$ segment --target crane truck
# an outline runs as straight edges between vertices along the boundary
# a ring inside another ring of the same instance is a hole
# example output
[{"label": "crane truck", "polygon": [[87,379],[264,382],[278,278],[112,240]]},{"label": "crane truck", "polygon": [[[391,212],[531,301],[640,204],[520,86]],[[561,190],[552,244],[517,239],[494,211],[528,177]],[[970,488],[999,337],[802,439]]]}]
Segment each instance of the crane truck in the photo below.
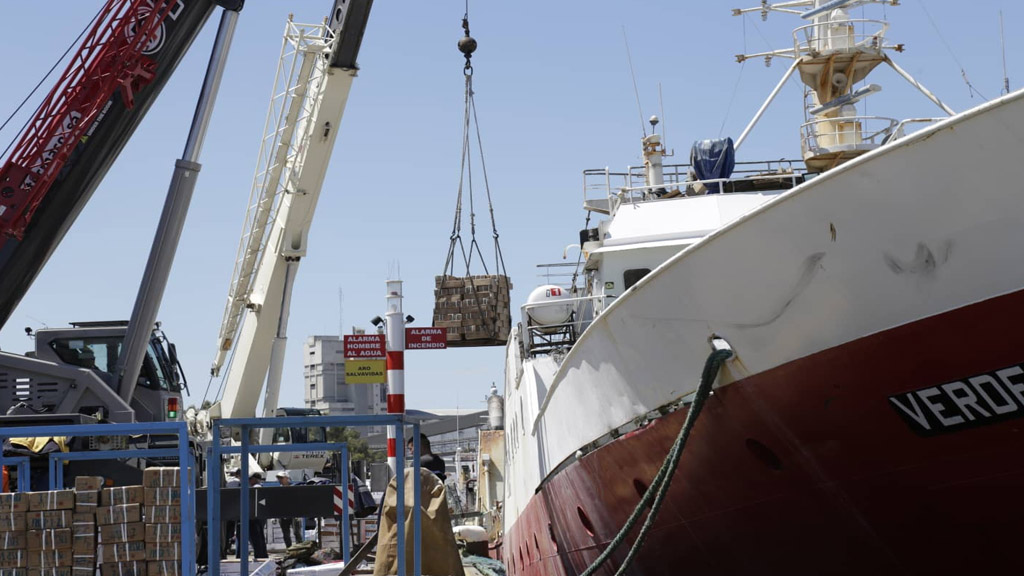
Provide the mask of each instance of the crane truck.
[{"label": "crane truck", "polygon": [[[186,415],[197,437],[208,436],[210,419],[255,417],[262,390],[262,417],[320,414],[311,408],[278,408],[292,291],[301,260],[307,255],[308,236],[352,83],[357,73],[356,59],[373,0],[347,0],[336,2],[325,33],[314,27],[288,24],[257,166],[210,375],[223,378],[223,395],[207,411],[191,411]],[[296,470],[321,470],[329,459],[324,452],[286,452],[263,455],[259,467]],[[260,444],[325,441],[324,429],[264,429],[259,439]]]},{"label": "crane truck", "polygon": [[[225,8],[183,158],[178,160],[140,295],[155,314],[199,167],[197,160],[242,0],[105,0],[72,61],[19,136],[9,159],[0,167],[0,324],[4,323],[86,203],[216,6]],[[181,420],[181,388],[186,385],[175,350],[153,318],[138,314],[139,305],[129,322],[78,322],[68,328],[40,330],[34,334],[36,349],[24,355],[0,351],[0,426]],[[71,450],[125,448],[126,438],[72,439]],[[166,439],[151,437],[132,440],[147,446],[159,446]],[[115,466],[104,474],[117,476],[126,471]],[[148,273],[153,267],[164,270],[163,276]],[[138,334],[134,348],[127,336]]]},{"label": "crane truck", "polygon": [[[277,409],[277,405],[291,289],[306,240],[356,66],[356,59],[372,0],[336,0],[329,21],[315,30],[290,24],[285,43],[298,65],[299,75],[278,74],[291,84],[283,92],[286,113],[274,122],[272,143],[266,139],[252,193],[260,200],[247,217],[213,372],[218,373],[228,353],[232,353],[226,376],[226,393],[211,411],[188,419],[199,442],[213,440],[202,434],[210,417],[254,416],[262,380],[268,379],[264,410],[267,415],[294,414],[305,409]],[[39,330],[34,334],[36,350],[24,355],[0,353],[0,425],[181,420],[181,389],[187,385],[174,348],[154,320],[198,168],[195,163],[217,80],[203,88],[209,102],[200,104],[183,160],[179,160],[132,318],[129,322],[76,323],[69,328]],[[62,211],[45,202],[68,194],[57,177],[46,191],[37,179],[28,190],[43,200],[19,219],[1,220],[0,271],[37,273],[46,259],[27,268],[18,250],[25,243],[47,236],[47,258],[88,198],[88,193],[64,202]],[[119,131],[112,147],[104,147],[100,128],[89,128],[87,137],[61,133],[80,142],[73,153],[53,152],[50,166],[64,178],[75,171],[77,159],[122,148],[132,130]],[[320,469],[327,460],[326,453],[275,455],[278,467]],[[0,311],[5,319],[28,285],[13,288],[0,281]],[[123,16],[139,4],[154,5],[152,0],[110,0],[105,8]],[[0,183],[20,188],[18,166],[12,159],[0,173]],[[124,112],[139,115],[141,98],[155,96],[136,87],[134,104]],[[315,440],[322,430],[286,431],[284,435]],[[92,120],[93,125],[109,121],[115,107],[108,103],[106,114]],[[95,171],[88,182],[90,195],[103,173]],[[170,0],[178,9],[167,14],[183,17],[184,3]],[[78,80],[80,91],[94,91],[87,78]],[[228,10],[239,10],[241,1],[220,3]],[[55,88],[49,98],[69,98]],[[89,447],[109,449],[119,445],[97,445],[94,439]],[[188,47],[166,40],[162,46]],[[201,26],[209,12],[193,23]],[[116,154],[104,159],[108,166]],[[198,118],[205,107],[206,119]]]}]

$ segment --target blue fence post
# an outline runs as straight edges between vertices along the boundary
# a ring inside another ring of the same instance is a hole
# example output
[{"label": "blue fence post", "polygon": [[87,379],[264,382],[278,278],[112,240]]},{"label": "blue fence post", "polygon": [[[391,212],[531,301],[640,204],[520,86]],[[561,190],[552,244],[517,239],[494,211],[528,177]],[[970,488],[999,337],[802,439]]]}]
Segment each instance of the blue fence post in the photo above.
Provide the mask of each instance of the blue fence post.
[{"label": "blue fence post", "polygon": [[212,445],[209,450],[206,479],[207,483],[207,544],[208,572],[211,576],[220,576],[220,554],[221,550],[220,535],[221,524],[219,520],[220,510],[216,503],[220,501],[220,482],[223,475],[223,465],[220,450],[220,424],[214,420],[212,427]]},{"label": "blue fence post", "polygon": [[56,479],[54,482],[54,486],[51,490],[59,490],[64,488],[64,462],[59,458],[60,452],[55,453],[58,457],[54,458],[54,468],[56,473],[55,475]]},{"label": "blue fence post", "polygon": [[27,492],[31,491],[30,476],[30,463],[28,458],[24,457],[23,461],[18,463],[18,481],[19,485],[18,492]]},{"label": "blue fence post", "polygon": [[405,452],[404,429],[404,418],[400,418],[395,426],[396,432],[396,489],[397,541],[398,574],[404,576],[406,572],[405,567],[405,536],[404,532],[405,524]]},{"label": "blue fence post", "polygon": [[48,489],[52,491],[56,489],[56,461],[51,454],[48,458],[48,469],[49,473],[48,484]]},{"label": "blue fence post", "polygon": [[[25,456],[13,457],[4,457],[0,452],[0,465],[7,467],[17,465],[17,481],[18,487],[17,492],[27,492],[31,491],[30,480],[30,466],[29,457]],[[0,437],[0,447],[4,444],[6,437]]]},{"label": "blue fence post", "polygon": [[[196,535],[195,516],[195,495],[192,472],[194,465],[190,448],[187,426],[184,422],[180,422],[178,433],[178,454],[180,482],[180,492],[182,503],[182,511],[181,526],[183,535]],[[194,537],[187,536],[182,538],[182,574],[196,574],[195,563]]]},{"label": "blue fence post", "polygon": [[249,427],[241,424],[240,429],[241,436],[240,469],[240,503],[239,536],[236,545],[236,550],[240,559],[240,574],[244,576],[250,574],[248,560],[249,534],[249,461]]},{"label": "blue fence post", "polygon": [[413,572],[414,576],[421,576],[421,492],[420,457],[421,453],[420,440],[420,427],[418,422],[414,422],[412,426],[413,450],[413,467],[416,472],[413,476],[413,489],[414,493],[413,510],[413,536],[414,540],[413,547]]},{"label": "blue fence post", "polygon": [[342,511],[342,524],[341,531],[343,562],[347,566],[350,560],[351,532],[350,534],[351,520],[349,510],[348,487],[352,485],[353,500],[357,497],[355,487],[351,482],[351,475],[349,467],[349,461],[347,445],[341,447],[341,481],[345,496]]}]

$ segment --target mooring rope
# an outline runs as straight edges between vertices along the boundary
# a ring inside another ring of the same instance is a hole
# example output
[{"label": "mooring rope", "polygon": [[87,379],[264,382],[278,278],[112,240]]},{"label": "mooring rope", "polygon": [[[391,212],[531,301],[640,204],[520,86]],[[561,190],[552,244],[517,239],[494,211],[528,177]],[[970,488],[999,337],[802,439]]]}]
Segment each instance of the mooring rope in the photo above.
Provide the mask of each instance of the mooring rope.
[{"label": "mooring rope", "polygon": [[666,459],[646,492],[620,531],[593,563],[580,576],[592,576],[625,540],[630,531],[634,528],[646,507],[650,505],[651,509],[637,537],[622,564],[616,572],[616,576],[622,576],[629,567],[642,547],[649,531],[655,520],[666,497],[686,443],[706,400],[709,396],[722,364],[734,355],[732,349],[724,339],[714,336],[711,340],[713,350],[706,360],[698,387],[684,423]]}]

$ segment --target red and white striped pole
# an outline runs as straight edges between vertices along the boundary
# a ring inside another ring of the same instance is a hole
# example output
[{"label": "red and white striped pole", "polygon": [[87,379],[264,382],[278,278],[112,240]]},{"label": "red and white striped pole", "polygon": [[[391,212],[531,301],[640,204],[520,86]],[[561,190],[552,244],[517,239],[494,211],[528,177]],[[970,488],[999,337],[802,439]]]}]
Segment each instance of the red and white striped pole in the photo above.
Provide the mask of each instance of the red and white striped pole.
[{"label": "red and white striped pole", "polygon": [[[387,349],[386,356],[387,378],[387,414],[405,414],[404,375],[405,323],[402,307],[402,280],[388,280],[387,285],[386,340]],[[404,446],[396,446],[397,435],[395,426],[388,426],[388,464],[392,472],[396,474],[397,460],[397,450],[404,450]]]}]

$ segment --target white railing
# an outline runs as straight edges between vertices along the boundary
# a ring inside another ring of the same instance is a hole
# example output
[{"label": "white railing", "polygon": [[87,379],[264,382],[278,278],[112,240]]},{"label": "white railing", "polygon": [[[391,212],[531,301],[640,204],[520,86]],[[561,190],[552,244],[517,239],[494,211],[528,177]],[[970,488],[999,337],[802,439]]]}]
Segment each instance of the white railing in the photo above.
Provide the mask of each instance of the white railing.
[{"label": "white railing", "polygon": [[[550,352],[556,349],[569,349],[604,309],[607,301],[613,298],[602,295],[569,298],[555,301],[521,305],[521,319],[524,357]],[[556,307],[563,308],[567,306],[572,307],[566,323],[540,325],[531,320],[530,311],[548,307]]]},{"label": "white railing", "polygon": [[584,170],[584,205],[592,204],[597,200],[603,200],[613,207],[622,203],[635,203],[674,197],[699,195],[716,190],[728,192],[737,191],[743,187],[764,191],[788,189],[802,182],[805,167],[801,161],[783,159],[770,161],[737,162],[732,175],[728,178],[697,180],[690,164],[670,164],[663,167],[664,183],[660,185],[647,185],[644,166],[631,166],[624,172],[612,172],[606,169]]},{"label": "white railing", "polygon": [[817,23],[796,28],[793,33],[794,49],[798,57],[805,54],[814,56],[824,53],[839,53],[864,52],[881,53],[884,39],[889,27],[889,23],[881,20],[857,19]]},{"label": "white railing", "polygon": [[895,119],[875,116],[852,116],[813,120],[805,123],[801,127],[801,144],[804,158],[830,152],[854,150],[870,150],[887,142],[901,123]]}]

